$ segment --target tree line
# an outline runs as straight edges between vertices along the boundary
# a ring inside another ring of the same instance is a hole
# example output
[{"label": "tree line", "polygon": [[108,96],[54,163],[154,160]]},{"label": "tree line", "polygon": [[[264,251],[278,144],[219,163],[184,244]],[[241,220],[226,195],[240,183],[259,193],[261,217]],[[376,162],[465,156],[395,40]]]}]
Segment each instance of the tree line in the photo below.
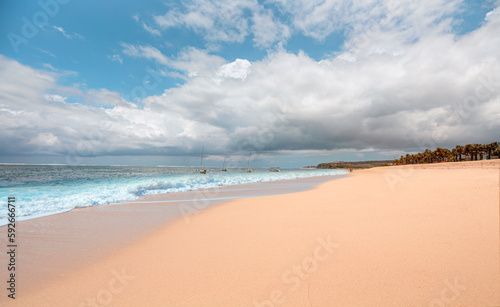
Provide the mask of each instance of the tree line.
[{"label": "tree line", "polygon": [[394,164],[400,165],[401,164],[408,164],[429,163],[446,161],[450,162],[463,161],[467,158],[470,160],[482,160],[486,153],[489,160],[493,156],[500,157],[500,148],[498,142],[493,142],[489,144],[468,144],[464,146],[458,145],[454,148],[450,150],[448,149],[439,147],[433,151],[427,149],[423,152],[415,154],[406,154],[406,156],[402,156],[394,161]]}]

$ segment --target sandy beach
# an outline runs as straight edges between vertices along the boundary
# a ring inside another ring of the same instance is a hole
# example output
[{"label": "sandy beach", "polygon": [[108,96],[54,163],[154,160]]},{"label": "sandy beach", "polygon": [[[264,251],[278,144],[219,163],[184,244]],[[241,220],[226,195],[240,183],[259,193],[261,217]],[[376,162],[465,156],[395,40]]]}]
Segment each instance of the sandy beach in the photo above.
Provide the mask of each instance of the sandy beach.
[{"label": "sandy beach", "polygon": [[[157,228],[153,232],[136,236],[128,243],[86,265],[82,265],[57,278],[50,278],[27,293],[18,293],[17,300],[7,300],[5,290],[0,303],[16,306],[412,306],[500,306],[500,251],[499,200],[500,160],[399,166],[356,171],[346,178],[323,183],[311,190],[288,194],[238,199],[200,211]],[[39,239],[52,247],[58,245],[42,235]],[[139,216],[140,212],[134,211],[128,214]],[[53,259],[52,266],[57,267],[57,259]]]}]

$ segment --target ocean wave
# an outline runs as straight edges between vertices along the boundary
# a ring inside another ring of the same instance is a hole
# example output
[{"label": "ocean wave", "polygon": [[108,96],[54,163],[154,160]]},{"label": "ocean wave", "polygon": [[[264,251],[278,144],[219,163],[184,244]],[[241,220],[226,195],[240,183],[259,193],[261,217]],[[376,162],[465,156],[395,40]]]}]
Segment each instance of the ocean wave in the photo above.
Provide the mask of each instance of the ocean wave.
[{"label": "ocean wave", "polygon": [[[81,208],[126,201],[135,200],[142,196],[164,193],[183,192],[208,188],[257,182],[261,182],[345,174],[346,170],[288,170],[277,173],[272,173],[266,170],[258,170],[251,173],[247,173],[240,170],[235,170],[223,173],[213,170],[206,175],[194,174],[192,168],[188,171],[150,178],[135,177],[127,178],[108,178],[91,182],[87,180],[67,181],[58,185],[48,184],[30,187],[22,186],[16,186],[0,191],[0,197],[16,196],[17,211],[16,215],[20,218],[26,218],[43,215],[55,214],[68,211],[77,208]],[[3,209],[0,213],[0,225],[5,225],[8,212]]]}]

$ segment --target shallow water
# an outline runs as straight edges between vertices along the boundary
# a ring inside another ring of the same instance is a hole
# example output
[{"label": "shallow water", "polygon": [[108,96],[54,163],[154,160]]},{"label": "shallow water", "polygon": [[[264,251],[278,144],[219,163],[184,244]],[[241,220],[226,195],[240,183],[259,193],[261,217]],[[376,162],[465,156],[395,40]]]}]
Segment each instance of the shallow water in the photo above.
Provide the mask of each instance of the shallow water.
[{"label": "shallow water", "polygon": [[[251,174],[240,168],[230,168],[227,172],[223,172],[218,168],[209,168],[206,175],[199,174],[198,169],[193,167],[107,166],[38,165],[0,165],[0,199],[7,201],[7,197],[12,196],[16,197],[16,215],[19,220],[64,212],[78,208],[135,200],[142,196],[164,193],[173,193],[249,183],[274,181],[325,176],[335,176],[345,174],[347,170],[293,169],[284,169],[280,172],[271,172],[267,169],[255,169]],[[7,210],[1,210],[0,215],[0,225],[6,225]]]}]

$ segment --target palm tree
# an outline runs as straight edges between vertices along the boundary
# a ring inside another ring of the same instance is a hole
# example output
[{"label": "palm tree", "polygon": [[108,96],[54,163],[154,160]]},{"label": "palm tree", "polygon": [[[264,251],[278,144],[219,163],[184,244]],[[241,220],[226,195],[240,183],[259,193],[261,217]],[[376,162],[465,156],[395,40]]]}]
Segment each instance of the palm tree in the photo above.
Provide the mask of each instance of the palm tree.
[{"label": "palm tree", "polygon": [[458,156],[456,148],[454,148],[451,150],[451,154],[453,155],[453,160],[456,161],[457,161],[457,156]]},{"label": "palm tree", "polygon": [[493,142],[489,144],[467,144],[464,146],[458,145],[450,151],[449,149],[445,148],[437,147],[435,151],[431,151],[429,148],[424,150],[426,151],[415,154],[406,154],[406,156],[401,156],[401,158],[394,161],[395,164],[410,164],[425,163],[447,161],[462,161],[462,153],[465,157],[470,156],[470,161],[479,160],[479,159],[483,160],[484,154],[488,152],[488,160],[493,156],[500,156],[500,146],[499,142]]},{"label": "palm tree", "polygon": [[456,148],[455,148],[458,155],[458,161],[461,161],[462,159],[462,153],[464,153],[464,147],[460,145],[457,145]]},{"label": "palm tree", "polygon": [[500,148],[496,147],[498,148],[494,151],[492,153],[493,156],[497,156],[497,159],[500,155]]},{"label": "palm tree", "polygon": [[488,153],[488,159],[491,159],[491,153],[497,150],[499,146],[499,143],[497,142],[493,142],[491,143],[486,145],[486,149]]},{"label": "palm tree", "polygon": [[416,159],[417,157],[418,163],[423,163],[424,161],[424,153],[418,153]]},{"label": "palm tree", "polygon": [[451,152],[448,149],[439,147],[435,150],[434,154],[437,159],[438,162],[444,161],[446,158],[446,161],[449,157]]},{"label": "palm tree", "polygon": [[411,162],[411,158],[410,154],[406,154],[405,160],[405,164],[410,164]]},{"label": "palm tree", "polygon": [[424,157],[424,161],[426,162],[430,162],[432,159],[432,151],[428,149],[425,149],[424,154],[423,152]]},{"label": "palm tree", "polygon": [[475,152],[475,160],[479,160],[481,158],[482,160],[482,155],[484,151],[483,148],[484,147],[480,144],[475,144],[473,145]]},{"label": "palm tree", "polygon": [[487,153],[487,145],[485,144],[480,144],[480,159],[483,160],[484,158],[485,153]]},{"label": "palm tree", "polygon": [[442,150],[443,160],[449,161],[450,160],[453,158],[453,154],[449,149],[445,148],[443,149]]},{"label": "palm tree", "polygon": [[430,154],[430,162],[432,163],[437,162],[438,158],[438,152],[436,151],[431,151]]},{"label": "palm tree", "polygon": [[439,147],[438,146],[434,152],[433,151],[433,156],[434,156],[436,161],[439,162],[441,158],[442,150],[443,149]]},{"label": "palm tree", "polygon": [[466,144],[464,148],[464,154],[466,155],[470,155],[470,159],[472,162],[473,158],[473,154],[472,156],[473,150],[473,148],[471,144]]}]

